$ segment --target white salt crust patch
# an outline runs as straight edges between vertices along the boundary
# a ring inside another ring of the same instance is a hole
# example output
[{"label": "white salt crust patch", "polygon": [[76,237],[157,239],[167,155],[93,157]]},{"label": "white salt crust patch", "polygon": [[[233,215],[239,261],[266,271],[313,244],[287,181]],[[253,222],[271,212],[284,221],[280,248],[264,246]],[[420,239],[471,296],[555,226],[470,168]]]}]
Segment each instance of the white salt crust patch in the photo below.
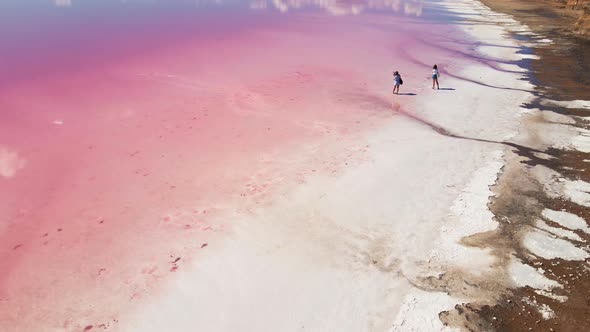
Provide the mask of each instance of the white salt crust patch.
[{"label": "white salt crust patch", "polygon": [[557,113],[553,112],[542,112],[541,111],[537,109],[537,110],[541,115],[543,120],[547,122],[557,123],[564,124],[575,124],[576,122],[572,117]]},{"label": "white salt crust patch", "polygon": [[4,147],[0,146],[0,177],[11,178],[15,176],[17,172],[25,166],[25,160],[19,156],[17,152],[9,148]]},{"label": "white salt crust patch", "polygon": [[586,182],[579,180],[574,181],[565,181],[564,190],[564,194],[573,202],[583,206],[590,207],[590,184]]},{"label": "white salt crust patch", "polygon": [[572,140],[571,144],[575,150],[582,151],[580,152],[590,153],[590,130],[585,129],[581,128],[577,128],[579,135],[574,137]]},{"label": "white salt crust patch", "polygon": [[[470,181],[463,189],[451,208],[452,218],[441,229],[443,235],[430,253],[428,262],[432,261],[432,265],[440,264],[445,267],[451,264],[468,270],[476,274],[481,274],[488,270],[495,258],[490,251],[465,247],[458,243],[463,237],[492,230],[497,228],[497,224],[493,219],[493,215],[486,206],[493,193],[489,187],[494,184],[503,165],[502,161],[503,153],[499,150],[492,153],[493,159],[485,166],[477,170]],[[446,294],[427,292],[414,288],[405,297],[394,322],[392,331],[460,331],[442,325],[439,319],[432,319],[434,314],[451,308],[460,301]]]},{"label": "white salt crust patch", "polygon": [[547,225],[544,221],[540,220],[539,219],[536,223],[536,227],[553,234],[553,235],[575,241],[581,242],[585,242],[582,238],[572,231],[554,227]]},{"label": "white salt crust patch", "polygon": [[542,165],[538,165],[533,168],[531,172],[538,181],[543,184],[544,190],[548,196],[554,198],[558,198],[563,196],[563,179],[560,174]]},{"label": "white salt crust patch", "polygon": [[537,290],[539,289],[533,291],[538,294],[555,300],[562,303],[568,300],[568,296],[556,295],[548,291],[542,290]]},{"label": "white salt crust patch", "polygon": [[509,271],[512,281],[515,285],[519,287],[523,287],[528,286],[540,290],[548,291],[554,288],[561,288],[562,286],[557,282],[553,280],[549,279],[539,272],[534,268],[528,265],[524,264],[519,260],[512,256],[511,262],[509,267]]},{"label": "white salt crust patch", "polygon": [[539,165],[534,167],[531,172],[544,187],[544,190],[549,197],[556,198],[564,198],[583,206],[590,207],[590,184],[586,182],[579,180],[572,181],[564,178],[558,173],[544,166]]},{"label": "white salt crust patch", "polygon": [[590,234],[590,228],[587,223],[584,219],[574,214],[567,212],[563,211],[559,211],[548,209],[544,209],[542,212],[542,216],[562,226],[572,230],[580,230],[586,233]]},{"label": "white salt crust patch", "polygon": [[544,320],[547,320],[555,317],[556,316],[554,311],[546,304],[541,304],[537,309],[542,316]]},{"label": "white salt crust patch", "polygon": [[534,230],[525,234],[523,241],[523,246],[532,253],[537,256],[547,259],[561,258],[567,260],[584,260],[590,256],[587,252],[582,249],[578,248],[568,241],[554,237],[545,232]]},{"label": "white salt crust patch", "polygon": [[528,297],[523,297],[523,302],[528,304],[530,306],[535,308],[541,315],[545,320],[550,319],[555,317],[555,313],[554,312],[549,306],[545,304],[541,304],[537,303],[536,299],[532,299]]},{"label": "white salt crust patch", "polygon": [[417,289],[413,289],[404,299],[403,303],[398,312],[391,330],[392,332],[421,331],[461,331],[457,329],[445,327],[439,319],[430,319],[427,317],[432,317],[432,312],[441,312],[453,307],[459,301],[443,293],[433,293],[427,292]]},{"label": "white salt crust patch", "polygon": [[466,247],[459,243],[462,238],[476,234],[496,229],[498,224],[494,221],[492,212],[487,207],[489,198],[493,196],[490,186],[494,184],[503,165],[502,160],[503,152],[498,150],[492,153],[493,159],[490,163],[476,171],[471,180],[462,190],[450,209],[453,217],[442,226],[441,231],[443,235],[435,247],[429,254],[429,259],[444,266],[450,264],[467,269],[477,274],[484,273],[489,270],[495,259],[490,250]]},{"label": "white salt crust patch", "polygon": [[584,100],[559,101],[551,100],[545,100],[541,102],[541,104],[549,106],[558,106],[567,108],[572,109],[590,109],[590,101]]},{"label": "white salt crust patch", "polygon": [[498,65],[497,63],[497,68],[510,71],[526,73],[528,70],[517,65],[513,64],[503,63],[499,63]]},{"label": "white salt crust patch", "polygon": [[547,154],[539,152],[533,152],[533,155],[541,159],[548,160],[550,160],[555,159],[555,158]]}]

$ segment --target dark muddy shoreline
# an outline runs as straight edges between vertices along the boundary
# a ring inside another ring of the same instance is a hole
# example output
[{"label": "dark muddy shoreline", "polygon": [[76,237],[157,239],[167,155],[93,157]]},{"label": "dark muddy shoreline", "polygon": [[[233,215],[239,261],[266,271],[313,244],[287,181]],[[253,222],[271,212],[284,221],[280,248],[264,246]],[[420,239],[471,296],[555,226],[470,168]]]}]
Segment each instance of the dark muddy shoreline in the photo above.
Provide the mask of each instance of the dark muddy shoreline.
[{"label": "dark muddy shoreline", "polygon": [[[457,305],[454,311],[444,312],[440,315],[442,321],[450,325],[472,331],[586,331],[590,325],[590,271],[588,259],[584,262],[555,259],[549,260],[534,256],[521,246],[521,239],[526,230],[534,226],[537,219],[542,219],[541,212],[544,208],[567,211],[583,218],[588,222],[590,218],[590,209],[567,200],[547,196],[542,185],[528,172],[533,166],[542,165],[561,174],[565,178],[590,182],[590,163],[583,161],[590,159],[590,153],[549,148],[542,152],[554,158],[549,160],[538,157],[530,151],[514,146],[512,161],[506,165],[494,189],[499,194],[489,205],[500,225],[497,231],[479,235],[480,242],[466,239],[467,245],[490,247],[500,260],[508,260],[513,255],[529,266],[544,268],[545,276],[562,284],[564,288],[553,292],[559,296],[567,296],[568,300],[564,302],[539,294],[529,287],[509,290],[496,305],[480,305],[476,303]],[[529,80],[536,85],[535,94],[536,98],[524,107],[568,116],[589,116],[589,110],[547,106],[541,103],[542,99],[559,100],[590,100],[590,40],[579,37],[571,32],[572,16],[549,1],[511,0],[482,0],[483,3],[495,11],[511,15],[518,21],[525,24],[536,34],[553,41],[549,44],[536,44],[529,50],[541,60],[529,60],[525,65],[529,71]],[[556,313],[554,318],[544,319],[536,307],[547,304]],[[574,127],[590,129],[590,121],[583,118],[575,117]],[[582,232],[576,232],[586,243],[590,242],[590,236]],[[515,35],[520,40],[540,37]]]}]

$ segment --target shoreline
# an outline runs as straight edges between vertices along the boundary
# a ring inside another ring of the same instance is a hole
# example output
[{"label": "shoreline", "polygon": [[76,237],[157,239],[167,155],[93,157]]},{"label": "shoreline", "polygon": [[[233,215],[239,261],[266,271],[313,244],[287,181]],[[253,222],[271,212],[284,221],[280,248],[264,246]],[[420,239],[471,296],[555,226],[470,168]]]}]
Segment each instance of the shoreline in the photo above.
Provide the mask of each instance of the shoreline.
[{"label": "shoreline", "polygon": [[[235,220],[231,238],[218,245],[217,254],[188,267],[180,279],[196,283],[190,289],[180,283],[170,284],[147,305],[149,313],[163,304],[182,300],[190,291],[191,297],[213,299],[207,309],[225,313],[250,326],[280,326],[295,329],[295,322],[301,320],[306,329],[320,326],[342,330],[360,330],[383,331],[390,327],[395,331],[447,331],[452,320],[439,316],[466,301],[481,301],[492,304],[503,294],[510,281],[503,268],[507,263],[498,260],[493,252],[462,242],[464,238],[493,230],[498,226],[487,206],[492,191],[486,190],[496,182],[511,138],[518,134],[520,114],[514,106],[528,99],[530,84],[519,79],[524,74],[515,63],[528,57],[517,53],[516,39],[504,38],[502,29],[482,26],[479,30],[465,31],[469,44],[492,39],[499,44],[485,49],[490,54],[471,52],[461,45],[448,46],[445,36],[432,48],[440,48],[449,62],[458,53],[466,57],[453,62],[443,85],[454,87],[449,91],[434,91],[411,82],[403,88],[425,97],[400,107],[388,125],[367,134],[369,153],[363,164],[345,171],[333,179],[314,177],[267,208],[256,209],[246,220]],[[169,320],[182,327],[182,313],[167,312],[161,321],[147,317],[140,307],[128,321],[127,330],[155,331]],[[222,298],[214,298],[211,289],[202,289],[208,279],[214,286],[226,279],[221,261],[242,271],[240,278],[227,284]],[[458,24],[470,22],[459,14],[474,7],[470,2],[448,9]],[[273,317],[264,319],[259,313],[269,311],[268,303],[282,303],[276,296],[294,298],[294,302],[274,308]],[[263,300],[257,310],[247,307],[252,288],[262,290]],[[226,322],[200,317],[207,328],[236,326],[237,322]],[[311,298],[326,305],[315,306],[312,313],[299,307],[301,302]],[[394,143],[407,137],[423,142],[409,149]],[[425,184],[424,194],[403,195],[402,188],[411,188]],[[425,67],[426,60],[409,48],[411,63]],[[329,317],[336,314],[349,317],[341,322],[320,319],[317,315]],[[223,306],[229,294],[240,294],[231,306]],[[440,105],[455,105],[440,112]],[[259,273],[265,266],[273,266],[265,273]],[[435,168],[448,164],[442,173]],[[487,31],[486,37],[477,36],[480,31]],[[461,95],[458,106],[453,100]],[[412,174],[426,178],[419,181]],[[353,186],[356,192],[346,193]],[[420,205],[424,210],[414,211]],[[200,308],[201,303],[191,303]]]},{"label": "shoreline", "polygon": [[[457,90],[430,91],[427,77],[431,68],[406,60],[401,51],[440,60],[462,69],[469,51],[462,43],[453,50],[414,41],[415,36],[433,36],[423,18],[386,12],[334,17],[321,13],[294,13],[286,20],[245,32],[228,56],[206,67],[196,60],[225,52],[228,45],[221,40],[192,41],[181,47],[158,49],[144,57],[123,58],[108,67],[20,85],[4,95],[23,118],[47,130],[41,144],[44,153],[13,143],[11,147],[26,165],[9,176],[14,191],[52,197],[45,207],[30,203],[30,196],[11,205],[15,219],[2,235],[11,244],[2,250],[4,269],[1,325],[22,331],[76,331],[97,328],[126,331],[186,330],[196,325],[205,330],[240,330],[245,326],[259,330],[308,328],[343,330],[382,330],[392,324],[408,290],[438,272],[421,270],[451,204],[472,173],[489,159],[475,141],[451,139],[391,110],[390,69],[393,65],[417,77],[406,82],[401,91],[447,104],[456,96],[466,96],[445,124],[463,128],[463,119],[479,102],[468,97],[472,85],[487,96],[475,73],[454,71]],[[51,107],[40,119],[22,100],[33,101],[48,82],[54,83]],[[454,305],[440,289],[435,289],[444,306],[429,311],[429,322],[442,329],[437,313]],[[458,35],[458,30],[444,22],[436,22],[438,36]],[[410,94],[398,98],[403,108],[414,111],[415,97]],[[34,189],[47,180],[50,193]],[[233,76],[217,76],[220,69],[233,71]],[[68,151],[67,163],[59,164],[62,151]],[[14,130],[27,137],[22,127]],[[14,198],[12,190],[1,193]],[[485,152],[497,149],[486,144]],[[310,48],[303,57],[299,50]],[[44,162],[53,156],[58,162]],[[73,86],[79,89],[72,99]]]},{"label": "shoreline", "polygon": [[[483,245],[492,249],[507,261],[516,258],[527,266],[523,271],[530,282],[519,281],[521,285],[504,293],[498,303],[490,305],[472,303],[463,305],[459,311],[460,320],[466,327],[476,330],[483,328],[495,331],[511,331],[520,329],[558,331],[579,331],[587,327],[590,322],[587,298],[590,291],[587,243],[590,239],[589,233],[560,225],[560,220],[545,211],[558,211],[572,220],[580,217],[587,223],[590,218],[590,210],[583,199],[585,190],[551,189],[557,183],[578,183],[584,187],[590,179],[585,133],[588,128],[588,108],[583,100],[590,85],[586,79],[580,79],[580,73],[585,72],[584,56],[590,48],[588,42],[556,28],[541,13],[537,15],[518,10],[532,5],[529,1],[495,2],[483,0],[494,11],[506,13],[525,23],[532,33],[514,31],[513,35],[527,43],[535,55],[530,64],[530,80],[535,83],[535,97],[525,105],[529,113],[525,118],[527,130],[519,138],[525,145],[543,152],[532,153],[517,149],[512,154],[494,188],[496,196],[489,205],[500,225],[498,231],[487,235]],[[557,239],[542,238],[533,248],[529,234],[539,234],[539,229]],[[570,257],[555,246],[556,241],[568,247],[570,252],[580,255]],[[551,43],[533,43],[547,38]],[[532,282],[531,276],[536,274],[538,281]],[[538,255],[548,255],[549,259]]]},{"label": "shoreline", "polygon": [[[438,214],[429,217],[437,223],[429,225],[437,230],[429,248],[416,250],[425,243],[415,243],[414,248],[402,247],[401,256],[393,233],[387,220],[365,211],[357,218],[355,209],[345,208],[346,213],[325,210],[326,199],[328,207],[356,205],[359,210],[372,205],[365,198],[375,194],[374,189],[358,180],[377,173],[385,188],[399,186],[403,179],[389,177],[383,174],[400,171],[399,166],[381,155],[409,156],[395,152],[401,148],[383,142],[401,129],[395,125],[371,133],[371,153],[379,152],[369,159],[371,166],[347,172],[339,179],[309,179],[309,185],[286,197],[270,211],[259,210],[255,216],[263,219],[263,224],[257,226],[254,219],[236,228],[234,238],[216,259],[255,267],[272,266],[280,269],[259,275],[247,273],[243,277],[257,289],[269,288],[274,292],[297,299],[308,298],[310,289],[319,292],[319,285],[326,276],[338,277],[321,293],[334,295],[319,302],[329,302],[334,297],[344,297],[346,301],[335,306],[337,311],[347,315],[364,315],[365,307],[371,308],[368,321],[369,330],[381,331],[388,325],[395,331],[419,330],[440,331],[449,330],[444,325],[462,327],[461,315],[453,316],[452,308],[465,302],[477,301],[492,305],[501,299],[513,284],[508,268],[511,264],[484,247],[485,238],[479,243],[473,239],[495,230],[499,226],[488,208],[489,198],[494,195],[492,191],[483,189],[494,185],[505,164],[503,160],[519,130],[520,107],[514,106],[531,99],[530,84],[519,79],[526,73],[519,69],[518,62],[529,58],[514,51],[520,48],[514,38],[504,38],[504,28],[490,28],[483,24],[473,30],[470,42],[480,43],[477,33],[484,32],[498,44],[481,47],[480,52],[468,53],[468,61],[455,63],[458,67],[444,83],[478,98],[464,99],[458,107],[439,112],[438,104],[453,105],[453,95],[435,97],[420,89],[431,101],[429,105],[419,102],[402,115],[429,128],[421,134],[426,137],[449,136],[443,140],[444,145],[471,146],[469,156],[477,167],[469,170],[470,176],[445,183],[429,178],[428,185],[453,187],[453,203],[439,208]],[[257,238],[272,228],[269,223],[278,208],[285,219],[268,236],[282,252],[269,254],[268,240]],[[199,276],[221,268],[212,261],[208,260],[191,268],[182,279],[199,280]],[[386,211],[385,216],[401,218],[404,223],[424,222],[424,214],[416,216],[400,212],[404,207],[389,203],[397,212]],[[301,275],[299,270],[284,266],[286,260],[295,260],[296,267],[321,271],[324,276],[318,281],[317,276]],[[144,331],[154,328],[144,314],[138,312],[132,321],[143,323],[129,328]],[[182,285],[171,285],[162,296],[165,304],[180,296]],[[351,202],[335,193],[354,185],[361,195]],[[274,319],[264,323],[252,317],[258,314],[248,311],[247,323],[266,327],[281,324]],[[468,10],[479,7],[465,1],[455,9],[456,16],[474,14]],[[382,196],[401,197],[396,191],[380,189],[377,206],[387,205]],[[276,279],[288,278],[301,293],[291,294],[292,290],[276,284]],[[248,286],[235,279],[231,293],[248,294]],[[314,218],[308,219],[298,210],[317,203],[319,210],[313,212]],[[336,326],[337,322],[322,322],[306,319],[305,327]],[[353,330],[365,326],[364,319],[356,319],[346,326]],[[485,127],[452,121],[456,117],[466,118]],[[256,242],[255,251],[245,253],[237,248],[249,248]],[[347,280],[350,267],[359,279]],[[410,159],[413,165],[436,163]],[[391,278],[393,274],[400,279],[393,284],[382,277]],[[409,232],[406,236],[413,240],[426,241]],[[286,308],[282,307],[273,314],[280,318]],[[209,327],[221,326],[221,322],[208,321]],[[379,293],[377,303],[366,299]],[[319,266],[309,264],[319,259],[324,263]],[[228,310],[218,303],[210,303],[217,308]],[[481,79],[481,71],[493,82]],[[352,311],[350,307],[360,306],[360,311]],[[292,310],[298,318],[303,311]],[[405,165],[400,174],[409,174]],[[326,225],[316,225],[314,220],[320,220]],[[284,325],[294,323],[291,316]],[[414,63],[422,63],[421,59],[413,58]],[[299,206],[292,206],[289,201],[298,202]],[[159,304],[155,302],[149,306],[155,309]],[[269,297],[270,302],[277,302],[277,298]],[[457,23],[470,22],[458,18]],[[371,280],[371,288],[364,284]],[[190,290],[202,294],[204,290]],[[341,220],[330,220],[337,215]],[[395,298],[404,295],[401,302]],[[241,303],[246,299],[233,299]],[[387,323],[393,317],[393,325]]]}]

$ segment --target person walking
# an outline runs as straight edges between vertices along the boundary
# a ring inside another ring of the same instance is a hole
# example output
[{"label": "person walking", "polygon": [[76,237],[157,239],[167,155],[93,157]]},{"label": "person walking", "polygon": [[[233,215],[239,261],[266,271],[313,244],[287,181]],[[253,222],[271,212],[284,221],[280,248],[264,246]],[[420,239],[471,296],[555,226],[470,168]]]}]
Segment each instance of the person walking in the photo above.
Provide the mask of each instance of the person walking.
[{"label": "person walking", "polygon": [[400,85],[404,84],[402,79],[401,76],[398,71],[395,71],[394,74],[393,78],[394,80],[393,94],[399,94],[399,91]]},{"label": "person walking", "polygon": [[432,73],[432,83],[433,81],[432,89],[434,89],[436,84],[436,88],[439,89],[439,84],[438,79],[440,75],[440,73],[438,69],[438,67],[436,64],[433,66]]}]

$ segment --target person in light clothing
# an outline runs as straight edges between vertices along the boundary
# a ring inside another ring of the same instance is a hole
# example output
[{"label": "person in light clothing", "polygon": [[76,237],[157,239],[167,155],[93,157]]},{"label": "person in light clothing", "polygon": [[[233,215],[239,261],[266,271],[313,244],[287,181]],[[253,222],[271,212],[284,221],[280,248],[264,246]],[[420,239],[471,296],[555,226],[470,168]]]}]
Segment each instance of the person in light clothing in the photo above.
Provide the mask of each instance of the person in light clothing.
[{"label": "person in light clothing", "polygon": [[393,94],[399,94],[399,89],[401,84],[403,84],[403,80],[402,80],[401,76],[398,71],[395,71],[394,74],[393,78],[394,80]]},{"label": "person in light clothing", "polygon": [[436,84],[436,88],[439,89],[439,84],[438,79],[440,75],[440,73],[436,64],[433,66],[432,73],[432,83],[433,81],[432,89],[434,89]]}]

